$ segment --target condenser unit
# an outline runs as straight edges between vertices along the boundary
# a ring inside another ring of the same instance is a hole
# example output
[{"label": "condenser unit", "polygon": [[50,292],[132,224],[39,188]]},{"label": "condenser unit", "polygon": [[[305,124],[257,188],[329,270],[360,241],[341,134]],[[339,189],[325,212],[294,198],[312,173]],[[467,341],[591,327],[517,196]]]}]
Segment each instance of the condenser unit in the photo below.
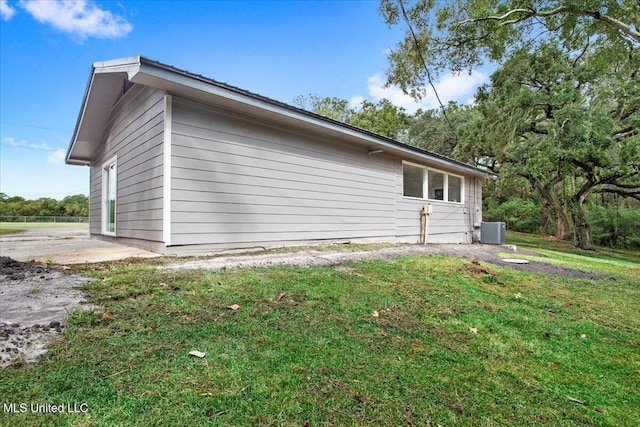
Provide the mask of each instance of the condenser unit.
[{"label": "condenser unit", "polygon": [[483,244],[505,244],[506,230],[506,222],[481,222],[481,231],[480,242]]}]

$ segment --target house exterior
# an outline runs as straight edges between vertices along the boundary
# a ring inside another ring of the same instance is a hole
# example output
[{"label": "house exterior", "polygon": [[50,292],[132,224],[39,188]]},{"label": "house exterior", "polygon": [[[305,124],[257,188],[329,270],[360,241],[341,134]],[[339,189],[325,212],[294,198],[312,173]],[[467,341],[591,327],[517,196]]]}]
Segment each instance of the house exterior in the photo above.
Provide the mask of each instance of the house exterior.
[{"label": "house exterior", "polygon": [[[306,244],[331,241],[386,241],[418,243],[424,231],[426,242],[469,243],[478,239],[481,219],[482,180],[488,176],[484,171],[294,107],[139,56],[94,63],[66,160],[68,164],[90,166],[90,236],[166,253],[182,253]],[[429,213],[421,223],[421,209]]]}]

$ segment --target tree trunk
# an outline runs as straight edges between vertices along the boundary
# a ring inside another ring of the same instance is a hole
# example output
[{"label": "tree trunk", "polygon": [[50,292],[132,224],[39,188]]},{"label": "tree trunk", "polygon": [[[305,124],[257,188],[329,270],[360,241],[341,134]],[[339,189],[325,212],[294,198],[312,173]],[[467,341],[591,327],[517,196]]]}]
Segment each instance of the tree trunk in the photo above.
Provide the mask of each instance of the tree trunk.
[{"label": "tree trunk", "polygon": [[540,232],[545,235],[551,235],[551,223],[553,219],[552,216],[553,215],[551,209],[544,203],[541,212],[541,219]]},{"label": "tree trunk", "polygon": [[587,250],[594,250],[591,231],[584,212],[582,200],[572,200],[570,207],[570,214],[574,230],[574,245],[575,247]]},{"label": "tree trunk", "polygon": [[559,240],[569,240],[569,220],[559,201],[555,198],[542,192],[538,192],[543,202],[543,208],[541,212],[541,231],[546,235],[552,234],[551,231],[552,222],[555,221],[555,228],[553,234]]},{"label": "tree trunk", "polygon": [[555,227],[554,236],[560,240],[569,240],[569,220],[557,195],[555,188],[561,181],[557,176],[547,183],[536,180],[532,175],[524,174],[522,176],[527,179],[542,202],[543,206],[541,213],[541,231],[546,235],[551,234],[551,229],[552,221],[555,220]]},{"label": "tree trunk", "polygon": [[557,210],[556,224],[555,237],[560,240],[569,240],[569,230],[568,221],[566,216],[563,210],[560,207],[558,212]]}]

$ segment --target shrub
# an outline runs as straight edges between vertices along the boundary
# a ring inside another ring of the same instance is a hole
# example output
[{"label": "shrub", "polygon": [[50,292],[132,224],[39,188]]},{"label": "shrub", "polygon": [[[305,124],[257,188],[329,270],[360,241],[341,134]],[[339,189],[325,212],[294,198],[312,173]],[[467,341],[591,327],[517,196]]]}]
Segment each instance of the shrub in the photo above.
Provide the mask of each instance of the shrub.
[{"label": "shrub", "polygon": [[612,207],[592,206],[587,213],[587,218],[592,230],[593,239],[595,244],[607,247],[629,249],[640,249],[640,210],[621,207]]},{"label": "shrub", "polygon": [[507,229],[520,232],[531,233],[539,233],[541,225],[541,207],[533,201],[519,198],[512,198],[498,205],[488,203],[482,217],[484,221],[498,221],[506,223]]}]

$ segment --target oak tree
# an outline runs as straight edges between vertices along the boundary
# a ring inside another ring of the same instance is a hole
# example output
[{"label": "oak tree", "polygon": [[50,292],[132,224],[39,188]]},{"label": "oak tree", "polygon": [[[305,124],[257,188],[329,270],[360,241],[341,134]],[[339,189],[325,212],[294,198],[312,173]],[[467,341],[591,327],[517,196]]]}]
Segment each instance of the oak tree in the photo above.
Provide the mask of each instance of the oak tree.
[{"label": "oak tree", "polygon": [[426,80],[446,70],[456,72],[473,69],[490,60],[498,66],[489,84],[479,90],[477,100],[481,116],[471,121],[456,151],[473,155],[477,162],[508,176],[516,175],[526,178],[557,222],[556,230],[562,237],[568,230],[567,221],[573,228],[575,246],[591,249],[592,241],[583,205],[589,195],[599,192],[640,198],[640,34],[638,30],[640,15],[640,2],[583,0],[570,1],[489,1],[483,0],[440,2],[426,0],[414,2],[382,0],[381,9],[388,23],[394,25],[404,18],[410,25],[405,38],[390,54],[389,83],[398,85],[417,98],[423,96]]}]

